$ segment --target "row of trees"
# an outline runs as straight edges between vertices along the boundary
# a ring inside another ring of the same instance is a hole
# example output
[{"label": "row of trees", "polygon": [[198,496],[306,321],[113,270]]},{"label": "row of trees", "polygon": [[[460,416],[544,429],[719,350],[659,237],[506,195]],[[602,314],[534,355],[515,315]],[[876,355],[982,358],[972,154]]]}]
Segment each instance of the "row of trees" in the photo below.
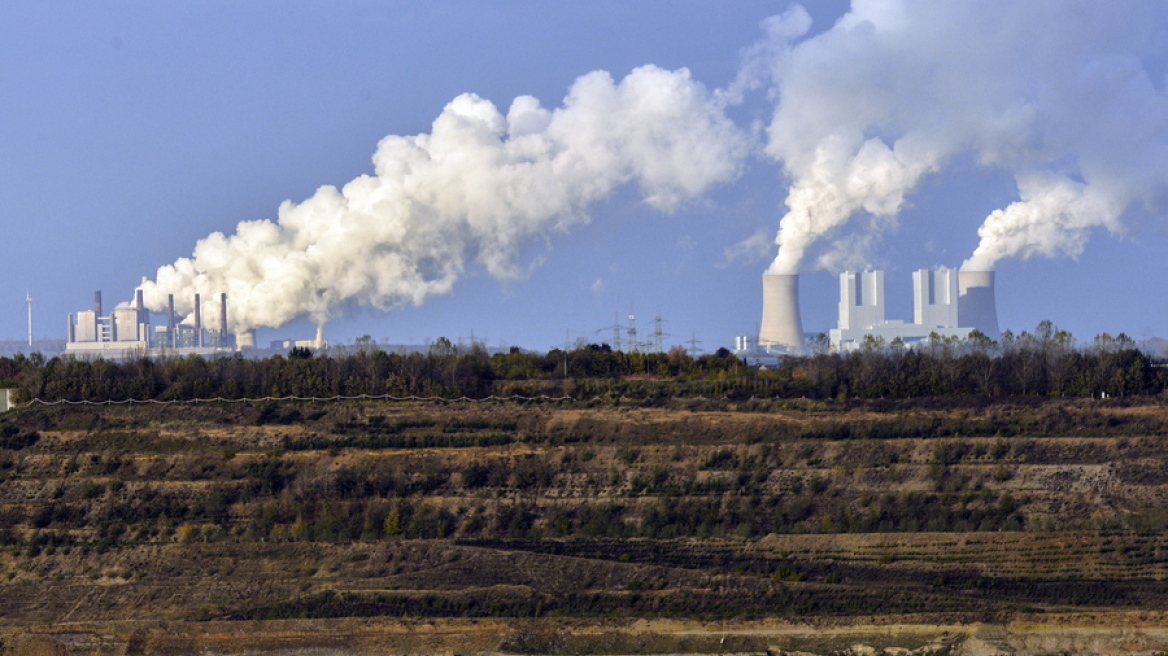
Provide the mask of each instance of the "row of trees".
[{"label": "row of trees", "polygon": [[601,343],[540,354],[518,350],[492,355],[479,345],[462,350],[442,338],[426,353],[391,353],[372,347],[317,354],[305,349],[257,360],[236,357],[204,358],[195,356],[118,361],[20,355],[0,360],[0,382],[20,388],[26,398],[84,400],[239,398],[278,396],[394,395],[484,398],[493,394],[567,394],[655,400],[680,396],[859,398],[904,398],[934,396],[1125,396],[1158,394],[1168,388],[1168,369],[1158,366],[1126,338],[1099,337],[1088,347],[1077,346],[1070,334],[1044,322],[1032,333],[1006,334],[997,342],[977,333],[965,341],[937,337],[913,348],[870,340],[860,350],[844,354],[827,352],[821,340],[813,340],[811,355],[782,357],[776,366],[754,368],[725,349],[696,358],[677,347],[666,353],[618,352]]},{"label": "row of trees", "polygon": [[347,542],[403,538],[411,539],[588,538],[754,538],[771,533],[918,532],[1018,531],[1027,526],[1020,502],[984,487],[980,493],[911,492],[865,496],[857,500],[811,486],[799,492],[745,495],[735,493],[612,499],[543,504],[518,496],[464,499],[467,503],[451,504],[434,499],[437,489],[462,494],[457,480],[441,481],[431,491],[414,484],[379,486],[374,482],[341,475],[322,486],[320,480],[291,466],[280,466],[274,475],[254,467],[245,481],[209,482],[197,491],[155,481],[128,486],[118,477],[103,483],[88,482],[62,490],[60,497],[29,509],[17,505],[0,511],[0,545],[20,544],[20,536],[9,528],[26,523],[31,529],[79,532],[97,539],[125,537],[140,541],[215,541],[219,540]]},{"label": "row of trees", "polygon": [[868,398],[900,398],[930,396],[975,395],[989,397],[1016,396],[1135,396],[1161,393],[1168,384],[1168,370],[1159,367],[1126,336],[1099,335],[1089,346],[1078,346],[1070,333],[1056,328],[1049,322],[1041,322],[1036,331],[1015,335],[1007,331],[999,342],[975,331],[968,340],[936,337],[911,350],[899,343],[885,344],[877,340],[868,340],[860,350],[844,355],[828,353],[821,348],[815,355],[786,362],[794,377],[806,376],[820,396],[839,396]]},{"label": "row of trees", "polygon": [[505,381],[539,381],[616,380],[626,377],[703,379],[748,371],[729,351],[692,359],[680,348],[667,354],[613,352],[607,345],[590,345],[571,351],[554,350],[544,355],[516,350],[491,356],[481,345],[462,351],[442,339],[427,353],[391,353],[375,348],[359,349],[334,355],[296,348],[288,357],[277,355],[262,359],[235,357],[204,358],[199,356],[160,358],[138,358],[124,361],[62,357],[46,358],[39,354],[0,359],[0,383],[20,388],[26,398],[82,400],[245,398],[294,396],[319,397],[369,395],[461,397],[481,398],[506,391]]}]

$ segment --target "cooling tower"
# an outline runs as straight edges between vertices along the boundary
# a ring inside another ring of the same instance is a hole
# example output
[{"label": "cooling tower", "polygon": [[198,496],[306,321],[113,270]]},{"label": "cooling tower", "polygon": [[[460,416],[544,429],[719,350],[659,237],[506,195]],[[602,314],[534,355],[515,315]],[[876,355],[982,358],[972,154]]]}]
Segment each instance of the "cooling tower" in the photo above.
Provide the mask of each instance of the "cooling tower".
[{"label": "cooling tower", "polygon": [[256,343],[255,330],[247,330],[235,334],[235,345],[237,349],[254,348]]},{"label": "cooling tower", "polygon": [[994,271],[969,271],[961,270],[959,274],[958,322],[961,327],[975,328],[992,339],[998,339],[1000,335],[996,307],[994,288]]},{"label": "cooling tower", "polygon": [[798,299],[798,276],[794,274],[763,274],[763,309],[759,337],[759,345],[766,347],[783,347],[794,352],[801,352],[803,347],[802,328]]}]

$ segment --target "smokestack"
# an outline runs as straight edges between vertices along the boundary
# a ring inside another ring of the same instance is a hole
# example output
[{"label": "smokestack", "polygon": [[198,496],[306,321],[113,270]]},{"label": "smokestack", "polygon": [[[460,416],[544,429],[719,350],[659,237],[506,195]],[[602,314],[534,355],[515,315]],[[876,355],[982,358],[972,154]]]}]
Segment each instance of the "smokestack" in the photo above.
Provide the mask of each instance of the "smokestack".
[{"label": "smokestack", "polygon": [[168,294],[168,322],[167,327],[171,348],[177,348],[178,344],[176,332],[176,324],[174,304],[174,294]]},{"label": "smokestack", "polygon": [[136,318],[138,338],[141,341],[149,341],[149,314],[144,304],[143,291],[141,288],[137,288],[135,294],[135,300]]},{"label": "smokestack", "polygon": [[1000,337],[994,289],[994,271],[969,271],[961,270],[959,274],[958,320],[959,326],[974,328],[995,340]]},{"label": "smokestack", "polygon": [[315,348],[319,350],[325,347],[323,332],[323,324],[318,324],[317,327],[315,341]]},{"label": "smokestack", "polygon": [[801,352],[803,347],[802,328],[798,299],[798,274],[763,274],[763,309],[759,337],[759,345],[783,347],[793,352]]},{"label": "smokestack", "polygon": [[102,294],[100,290],[94,291],[94,305],[96,316],[99,317],[103,316],[102,303]]},{"label": "smokestack", "polygon": [[228,333],[227,310],[227,294],[222,292],[220,302],[220,336],[219,338],[221,346],[227,346]]},{"label": "smokestack", "polygon": [[67,320],[67,342],[71,343],[76,342],[76,327],[73,314],[69,313]]},{"label": "smokestack", "polygon": [[196,293],[194,296],[194,326],[196,337],[196,347],[204,347],[204,341],[201,311],[201,301],[200,294]]}]

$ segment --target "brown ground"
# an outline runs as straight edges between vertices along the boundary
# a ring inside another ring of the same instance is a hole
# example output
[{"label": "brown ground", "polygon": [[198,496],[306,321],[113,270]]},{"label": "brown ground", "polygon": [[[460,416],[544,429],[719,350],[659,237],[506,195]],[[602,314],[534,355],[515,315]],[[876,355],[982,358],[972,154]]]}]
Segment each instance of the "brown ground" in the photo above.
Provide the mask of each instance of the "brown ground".
[{"label": "brown ground", "polygon": [[[1168,653],[1168,475],[1167,408],[1156,405],[1063,404],[955,409],[791,407],[768,413],[647,409],[357,404],[300,407],[294,422],[256,425],[256,407],[60,409],[22,411],[0,419],[41,436],[35,446],[0,453],[0,652],[5,656],[236,654],[672,653],[863,652],[856,644],[891,653]],[[643,528],[653,513],[709,502],[717,515],[679,535],[649,535]],[[921,513],[919,524],[857,533],[853,519],[877,513]],[[391,532],[384,514],[403,505],[448,516]],[[440,441],[437,447],[403,448],[349,441],[387,435]],[[390,479],[388,491],[348,493],[336,481]],[[263,467],[276,467],[288,477],[274,493],[257,492]],[[584,522],[588,511],[618,506],[614,530]],[[503,474],[483,485],[466,484],[470,465],[490,465]],[[181,517],[147,512],[167,494],[181,504]],[[517,507],[532,513],[529,523],[509,528],[502,518]],[[784,525],[773,517],[797,507],[807,511]],[[955,530],[966,515],[988,518],[965,530]],[[929,530],[931,518],[947,515],[947,530]],[[378,432],[377,423],[405,422],[397,432]],[[1003,435],[985,434],[985,425],[1011,428]],[[941,438],[926,432],[949,424]]]}]

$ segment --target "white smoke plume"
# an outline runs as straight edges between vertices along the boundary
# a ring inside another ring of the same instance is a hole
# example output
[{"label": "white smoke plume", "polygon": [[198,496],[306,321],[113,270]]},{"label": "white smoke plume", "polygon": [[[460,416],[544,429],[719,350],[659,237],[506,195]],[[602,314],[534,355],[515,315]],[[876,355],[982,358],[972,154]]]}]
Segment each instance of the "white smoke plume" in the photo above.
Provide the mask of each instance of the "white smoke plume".
[{"label": "white smoke plume", "polygon": [[617,83],[605,72],[593,72],[575,81],[561,107],[550,111],[529,95],[516,98],[505,116],[490,102],[470,93],[454,98],[436,119],[429,134],[384,137],[373,157],[374,173],[353,180],[340,189],[326,185],[300,204],[284,201],[275,220],[243,221],[230,236],[217,232],[199,241],[192,256],[160,268],[154,280],[142,284],[147,307],[162,311],[173,293],[179,313],[192,312],[194,293],[202,293],[205,317],[218,317],[218,293],[228,293],[230,330],[237,333],[260,326],[277,327],[304,315],[320,325],[353,304],[386,310],[406,303],[421,304],[429,295],[449,293],[472,260],[500,279],[523,275],[519,261],[523,246],[587,219],[586,209],[624,183],[638,183],[648,204],[665,212],[736,175],[749,141],[724,115],[720,105],[685,69],[670,71],[646,65]]},{"label": "white smoke plume", "polygon": [[[873,225],[889,228],[921,180],[958,160],[1005,170],[1016,179],[1020,200],[991,214],[979,231],[981,241],[965,268],[989,271],[1000,259],[1080,254],[1092,231],[1122,232],[1130,208],[1159,212],[1168,186],[1168,104],[1164,76],[1168,10],[1160,0],[1029,0],[1015,3],[981,0],[854,0],[850,11],[829,29],[809,39],[807,13],[797,7],[765,24],[768,40],[750,50],[736,89],[769,85],[778,102],[768,129],[767,154],[782,163],[790,184],[777,238],[779,252],[769,272],[792,273],[799,269],[812,243],[841,231],[853,216],[863,214],[878,219]],[[838,239],[836,250],[818,259],[821,266],[850,258],[838,251],[870,240]]]}]

